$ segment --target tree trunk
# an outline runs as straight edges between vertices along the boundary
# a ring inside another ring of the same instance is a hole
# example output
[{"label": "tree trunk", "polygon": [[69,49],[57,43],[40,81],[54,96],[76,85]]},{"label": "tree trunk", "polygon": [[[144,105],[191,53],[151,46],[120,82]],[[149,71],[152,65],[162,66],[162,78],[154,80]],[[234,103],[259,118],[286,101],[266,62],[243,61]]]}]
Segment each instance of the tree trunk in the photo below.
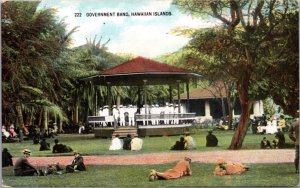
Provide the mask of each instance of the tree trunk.
[{"label": "tree trunk", "polygon": [[78,114],[79,108],[77,104],[76,103],[74,110],[74,116],[72,117],[74,117],[73,121],[75,125],[78,125]]},{"label": "tree trunk", "polygon": [[17,103],[16,107],[17,117],[18,122],[16,126],[17,127],[20,129],[22,129],[24,125],[24,121],[22,111],[21,105],[18,101]]},{"label": "tree trunk", "polygon": [[59,133],[62,133],[63,131],[63,122],[61,118],[59,121]]},{"label": "tree trunk", "polygon": [[48,115],[47,110],[43,110],[43,115],[44,119],[43,124],[43,130],[48,130]]},{"label": "tree trunk", "polygon": [[230,128],[232,128],[233,118],[233,107],[232,103],[229,98],[227,98],[228,112],[228,121]]},{"label": "tree trunk", "polygon": [[248,95],[249,79],[244,78],[243,82],[237,84],[237,88],[239,96],[239,98],[241,106],[241,114],[239,124],[237,127],[232,139],[229,149],[236,150],[241,148],[247,131],[247,123],[249,115],[249,100]]},{"label": "tree trunk", "polygon": [[119,93],[117,95],[116,104],[118,110],[121,104],[121,97]]},{"label": "tree trunk", "polygon": [[41,130],[42,126],[41,128],[42,119],[42,116],[43,114],[41,110],[39,113],[38,126]]}]

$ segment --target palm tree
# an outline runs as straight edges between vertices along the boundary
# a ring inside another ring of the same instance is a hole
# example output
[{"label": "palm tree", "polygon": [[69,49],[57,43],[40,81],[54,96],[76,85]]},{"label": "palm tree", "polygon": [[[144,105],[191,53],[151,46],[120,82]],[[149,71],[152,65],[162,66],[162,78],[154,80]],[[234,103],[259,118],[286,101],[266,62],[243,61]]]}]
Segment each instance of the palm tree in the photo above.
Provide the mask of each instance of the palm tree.
[{"label": "palm tree", "polygon": [[6,2],[2,4],[1,20],[2,24],[2,58],[3,62],[2,69],[2,79],[5,86],[2,88],[3,96],[2,100],[4,109],[8,106],[15,106],[17,117],[18,127],[24,126],[24,121],[23,112],[26,116],[29,108],[31,113],[37,112],[32,109],[44,109],[57,115],[64,119],[64,112],[54,103],[58,100],[56,84],[59,82],[58,77],[59,72],[56,71],[63,67],[58,68],[59,62],[57,60],[70,41],[70,35],[75,32],[76,28],[67,33],[63,22],[56,22],[54,14],[54,9],[44,9],[37,11],[39,2]]}]

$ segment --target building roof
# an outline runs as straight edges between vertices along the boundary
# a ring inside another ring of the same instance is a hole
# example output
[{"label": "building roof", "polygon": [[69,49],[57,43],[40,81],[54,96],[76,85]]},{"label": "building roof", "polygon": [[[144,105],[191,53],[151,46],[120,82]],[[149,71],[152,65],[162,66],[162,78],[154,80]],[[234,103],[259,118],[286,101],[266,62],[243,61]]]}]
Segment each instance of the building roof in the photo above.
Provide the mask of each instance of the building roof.
[{"label": "building roof", "polygon": [[187,72],[187,71],[181,68],[180,68],[166,64],[161,63],[156,61],[139,56],[135,58],[110,69],[101,72],[101,75],[110,75],[123,74],[142,73],[158,73],[165,72],[178,73]]},{"label": "building roof", "polygon": [[[202,99],[217,98],[226,97],[226,91],[224,87],[220,87],[208,86],[209,87],[202,88],[198,88],[194,89],[189,92],[189,99]],[[180,95],[180,99],[185,100],[187,99],[187,93],[184,93]],[[178,99],[177,96],[176,99]]]},{"label": "building roof", "polygon": [[103,85],[109,84],[119,86],[137,86],[146,84],[151,85],[176,84],[178,82],[188,82],[192,79],[197,79],[201,75],[196,73],[190,72],[184,69],[173,66],[142,57],[139,56],[131,60],[125,62],[119,65],[112,68],[99,73],[100,74],[80,79],[86,81],[92,81],[96,84]]}]

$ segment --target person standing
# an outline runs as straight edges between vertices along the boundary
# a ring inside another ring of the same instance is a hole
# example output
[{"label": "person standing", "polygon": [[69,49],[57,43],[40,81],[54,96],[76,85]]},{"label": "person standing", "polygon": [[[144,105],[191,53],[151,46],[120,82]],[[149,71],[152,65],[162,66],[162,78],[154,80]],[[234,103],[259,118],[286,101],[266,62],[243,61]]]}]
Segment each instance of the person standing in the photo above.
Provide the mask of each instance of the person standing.
[{"label": "person standing", "polygon": [[30,157],[31,151],[27,149],[25,149],[24,148],[23,153],[24,156],[18,159],[15,164],[14,169],[15,176],[32,176],[36,174],[38,175],[39,173],[36,168],[29,163],[28,158]]},{"label": "person standing", "polygon": [[76,171],[85,171],[86,169],[83,158],[80,154],[79,152],[75,151],[74,154],[74,159],[71,164],[72,165],[67,165],[66,168],[66,172],[72,173]]},{"label": "person standing", "polygon": [[180,178],[184,176],[192,176],[192,171],[190,166],[191,160],[190,158],[186,157],[185,156],[184,160],[178,162],[175,167],[164,172],[158,172],[152,169],[149,175],[149,181],[161,180],[165,180],[176,179]]},{"label": "person standing", "polygon": [[296,173],[299,173],[299,118],[297,118],[296,121],[293,122],[289,130],[289,135],[290,139],[294,141],[295,143],[295,158],[294,163],[296,171]]}]

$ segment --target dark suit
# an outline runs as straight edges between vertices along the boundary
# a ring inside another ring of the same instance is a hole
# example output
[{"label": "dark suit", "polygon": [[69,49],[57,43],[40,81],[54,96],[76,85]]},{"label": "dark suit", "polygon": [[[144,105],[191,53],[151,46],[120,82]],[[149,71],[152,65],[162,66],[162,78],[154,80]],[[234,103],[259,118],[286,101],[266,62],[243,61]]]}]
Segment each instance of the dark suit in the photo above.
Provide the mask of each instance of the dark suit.
[{"label": "dark suit", "polygon": [[63,153],[72,152],[73,151],[71,147],[70,149],[70,147],[63,144],[57,143],[59,144],[55,144],[53,147],[53,151],[51,152],[56,153]]},{"label": "dark suit", "polygon": [[211,134],[208,134],[206,137],[206,146],[209,147],[214,147],[218,145],[218,140],[215,135]]},{"label": "dark suit", "polygon": [[131,140],[133,140],[129,137],[127,137],[123,139],[123,149],[126,150],[131,150]]},{"label": "dark suit", "polygon": [[84,166],[83,157],[81,156],[77,156],[79,157],[75,157],[74,160],[73,160],[71,165],[67,165],[66,167],[66,171],[69,172],[74,172],[74,170],[85,171],[86,169],[85,164]]},{"label": "dark suit", "polygon": [[7,151],[3,151],[2,154],[2,167],[11,166],[13,166],[12,155]]},{"label": "dark suit", "polygon": [[37,172],[37,171],[28,161],[26,157],[22,157],[18,159],[15,164],[14,169],[15,176],[33,176],[35,172],[36,174]]}]

